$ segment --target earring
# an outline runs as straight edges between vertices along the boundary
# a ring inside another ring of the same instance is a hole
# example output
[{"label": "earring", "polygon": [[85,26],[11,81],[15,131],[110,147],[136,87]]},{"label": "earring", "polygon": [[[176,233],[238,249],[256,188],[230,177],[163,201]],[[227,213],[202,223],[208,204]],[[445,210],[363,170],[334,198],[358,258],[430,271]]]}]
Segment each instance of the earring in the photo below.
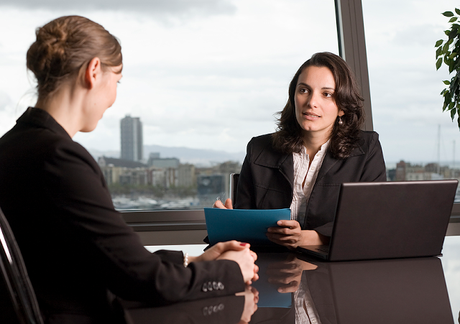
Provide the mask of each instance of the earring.
[{"label": "earring", "polygon": [[343,125],[343,122],[340,115],[339,117],[338,125],[339,123],[339,125]]}]

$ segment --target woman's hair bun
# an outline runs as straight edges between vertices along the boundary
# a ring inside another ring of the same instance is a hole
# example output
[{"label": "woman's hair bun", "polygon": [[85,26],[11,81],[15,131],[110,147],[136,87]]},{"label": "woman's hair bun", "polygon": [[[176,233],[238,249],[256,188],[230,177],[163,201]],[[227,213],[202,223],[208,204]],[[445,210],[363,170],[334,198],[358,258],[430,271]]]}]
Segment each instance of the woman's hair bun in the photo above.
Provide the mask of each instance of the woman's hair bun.
[{"label": "woman's hair bun", "polygon": [[27,53],[27,68],[34,73],[37,81],[38,97],[44,97],[55,91],[63,81],[73,76],[78,75],[79,70],[94,57],[99,57],[103,65],[112,66],[118,66],[122,64],[121,47],[117,39],[100,25],[86,18],[79,16],[66,16],[55,19],[43,26],[36,29],[36,40],[30,47]]}]

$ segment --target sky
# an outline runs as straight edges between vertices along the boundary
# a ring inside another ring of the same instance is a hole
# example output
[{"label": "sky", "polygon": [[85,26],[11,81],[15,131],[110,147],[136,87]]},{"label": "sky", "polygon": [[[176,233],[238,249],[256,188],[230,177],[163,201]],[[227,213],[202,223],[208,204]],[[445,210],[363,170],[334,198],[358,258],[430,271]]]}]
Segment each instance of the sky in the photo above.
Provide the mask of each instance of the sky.
[{"label": "sky", "polygon": [[[333,1],[301,0],[269,1],[220,0],[106,1],[96,0],[70,1],[0,0],[0,136],[10,129],[25,109],[36,102],[34,77],[26,71],[25,54],[34,39],[34,29],[59,16],[73,14],[83,15],[101,24],[119,39],[123,47],[124,69],[116,103],[106,113],[94,132],[78,134],[73,138],[90,150],[119,150],[120,143],[119,122],[126,115],[141,118],[144,128],[144,144],[243,152],[251,137],[275,131],[275,114],[285,106],[289,82],[299,66],[315,52],[324,51],[338,53]],[[407,161],[420,162],[460,160],[460,133],[455,122],[451,122],[449,114],[442,112],[442,98],[439,94],[444,87],[442,80],[449,78],[445,69],[436,72],[434,45],[449,25],[441,13],[455,8],[455,1],[447,0],[394,1],[390,0],[363,0],[364,17],[374,128],[379,134],[387,162]]]}]

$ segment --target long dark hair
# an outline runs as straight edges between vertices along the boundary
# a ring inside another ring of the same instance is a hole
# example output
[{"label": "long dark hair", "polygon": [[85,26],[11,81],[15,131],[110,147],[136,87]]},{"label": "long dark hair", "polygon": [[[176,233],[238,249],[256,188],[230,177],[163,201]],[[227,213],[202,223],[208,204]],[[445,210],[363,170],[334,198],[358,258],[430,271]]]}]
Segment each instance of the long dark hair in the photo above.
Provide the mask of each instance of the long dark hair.
[{"label": "long dark hair", "polygon": [[311,58],[301,65],[289,85],[289,98],[283,110],[279,112],[280,116],[277,123],[277,132],[273,134],[273,140],[275,148],[282,152],[287,153],[300,152],[303,144],[302,134],[302,130],[296,119],[294,97],[299,76],[308,66],[324,67],[328,68],[332,73],[335,81],[335,90],[333,96],[338,109],[345,113],[340,119],[344,122],[339,126],[339,117],[335,122],[331,133],[329,149],[333,157],[341,159],[347,158],[353,149],[357,146],[359,138],[359,130],[364,121],[363,100],[353,73],[345,61],[340,57],[334,54],[326,52],[314,54]]}]

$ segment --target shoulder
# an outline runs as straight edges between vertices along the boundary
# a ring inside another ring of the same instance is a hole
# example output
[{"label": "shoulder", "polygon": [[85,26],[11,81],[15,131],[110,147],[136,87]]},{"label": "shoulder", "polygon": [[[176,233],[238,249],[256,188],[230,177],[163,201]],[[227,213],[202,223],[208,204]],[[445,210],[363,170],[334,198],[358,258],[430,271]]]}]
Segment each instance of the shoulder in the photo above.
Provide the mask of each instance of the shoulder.
[{"label": "shoulder", "polygon": [[265,134],[255,137],[253,137],[249,142],[247,146],[247,154],[256,157],[260,155],[261,153],[265,154],[274,155],[280,154],[274,149],[273,143],[273,139],[272,134]]},{"label": "shoulder", "polygon": [[367,141],[373,141],[378,140],[379,136],[379,135],[377,132],[373,131],[365,131],[361,130],[359,131],[360,135],[359,135],[362,140]]},{"label": "shoulder", "polygon": [[359,147],[365,151],[365,152],[368,151],[377,145],[380,145],[379,140],[379,135],[377,132],[373,131],[362,131],[361,129],[359,137]]},{"label": "shoulder", "polygon": [[251,145],[255,147],[259,147],[272,146],[273,144],[273,135],[271,132],[270,134],[266,134],[257,136],[252,138],[249,143],[248,145]]}]

